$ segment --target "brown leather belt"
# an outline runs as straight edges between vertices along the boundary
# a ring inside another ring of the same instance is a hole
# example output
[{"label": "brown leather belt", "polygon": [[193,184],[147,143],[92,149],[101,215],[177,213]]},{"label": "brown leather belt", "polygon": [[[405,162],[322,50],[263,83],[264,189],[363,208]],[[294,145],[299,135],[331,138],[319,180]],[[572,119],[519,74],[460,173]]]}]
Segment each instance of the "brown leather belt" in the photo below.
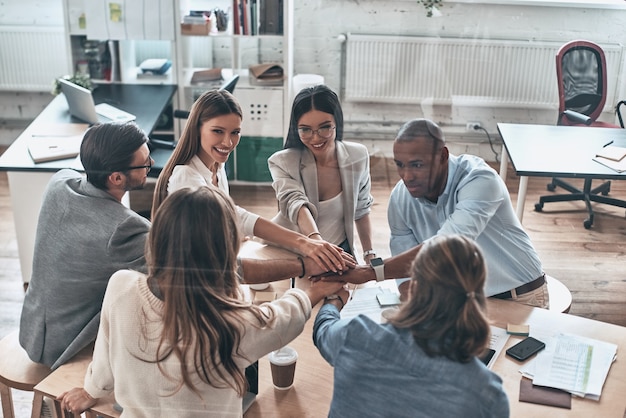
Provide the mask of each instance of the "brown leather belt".
[{"label": "brown leather belt", "polygon": [[518,296],[532,291],[537,289],[542,286],[546,283],[545,274],[534,280],[516,288],[512,291],[508,291],[497,294],[492,296],[492,297],[500,299],[509,299],[513,298],[513,294]]}]

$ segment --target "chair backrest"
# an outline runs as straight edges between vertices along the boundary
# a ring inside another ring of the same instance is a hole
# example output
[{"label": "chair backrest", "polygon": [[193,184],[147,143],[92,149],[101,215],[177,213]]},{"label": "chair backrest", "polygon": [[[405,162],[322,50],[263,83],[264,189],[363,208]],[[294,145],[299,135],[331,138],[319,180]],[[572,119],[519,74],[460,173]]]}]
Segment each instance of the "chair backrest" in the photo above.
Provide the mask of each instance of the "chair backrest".
[{"label": "chair backrest", "polygon": [[587,124],[593,124],[600,115],[605,105],[607,89],[606,62],[604,52],[600,46],[592,42],[584,40],[576,40],[567,43],[560,48],[556,56],[556,66],[559,97],[559,112],[558,125],[569,125],[582,124],[580,120],[572,121],[563,113],[567,111],[573,111],[586,116],[590,119]]}]

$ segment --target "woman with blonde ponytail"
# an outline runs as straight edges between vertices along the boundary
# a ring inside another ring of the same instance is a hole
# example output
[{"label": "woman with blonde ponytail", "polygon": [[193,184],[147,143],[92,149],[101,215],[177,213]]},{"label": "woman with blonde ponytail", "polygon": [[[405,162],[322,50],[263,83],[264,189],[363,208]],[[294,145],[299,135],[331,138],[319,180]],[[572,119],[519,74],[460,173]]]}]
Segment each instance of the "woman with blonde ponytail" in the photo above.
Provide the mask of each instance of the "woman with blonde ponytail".
[{"label": "woman with blonde ponytail", "polygon": [[[485,367],[478,358],[488,345],[490,330],[485,313],[486,300],[484,292],[486,265],[482,253],[474,241],[461,235],[434,236],[425,242],[412,265],[408,299],[386,324],[377,324],[363,315],[346,321],[338,319],[340,307],[336,299],[331,299],[321,308],[314,325],[314,341],[323,356],[334,368],[334,392],[329,417],[360,416],[428,417],[439,416],[490,417],[509,417],[509,405],[499,377]],[[348,296],[343,291],[337,294],[344,299]]]}]

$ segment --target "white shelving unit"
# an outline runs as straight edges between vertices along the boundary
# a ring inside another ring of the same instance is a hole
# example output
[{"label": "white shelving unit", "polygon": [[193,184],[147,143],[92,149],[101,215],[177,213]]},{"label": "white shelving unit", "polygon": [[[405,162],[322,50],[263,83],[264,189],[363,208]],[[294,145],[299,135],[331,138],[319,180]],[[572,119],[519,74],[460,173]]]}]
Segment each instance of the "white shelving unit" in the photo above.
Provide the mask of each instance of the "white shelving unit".
[{"label": "white shelving unit", "polygon": [[[172,18],[175,8],[174,0],[156,0],[147,5],[142,2],[113,2],[106,0],[63,0],[65,29],[68,48],[68,67],[74,72],[88,72],[94,81],[100,83],[153,84],[178,84],[176,62],[176,23]],[[172,60],[172,68],[164,75],[147,76],[140,73],[139,66],[147,58],[164,58]],[[179,133],[172,121],[172,114],[167,114],[170,124],[154,132],[153,135],[162,139],[176,139]],[[99,59],[104,59],[100,66],[111,70],[98,71]],[[172,107],[178,107],[178,97],[175,97]]]},{"label": "white shelving unit", "polygon": [[[238,154],[233,156],[230,169],[232,180],[256,183],[269,180],[265,160],[271,152],[281,148],[287,130],[292,96],[293,54],[293,0],[244,0],[257,8],[253,13],[260,17],[264,10],[271,10],[272,24],[263,23],[253,30],[253,18],[248,25],[248,34],[237,34],[234,28],[234,0],[156,0],[152,2],[115,2],[107,0],[63,0],[65,25],[69,49],[68,64],[75,72],[86,58],[84,41],[101,40],[100,47],[110,47],[114,69],[116,58],[120,72],[113,71],[104,82],[163,84],[176,84],[178,88],[173,109],[189,109],[197,97],[205,90],[219,86],[221,81],[192,84],[191,79],[195,71],[221,67],[224,81],[236,74],[240,76],[235,92],[244,112],[243,135]],[[228,14],[228,28],[222,32],[212,31],[206,35],[183,35],[182,18],[192,10],[215,10],[217,7]],[[252,65],[271,62],[281,64],[285,75],[283,85],[277,86],[256,85],[248,76],[248,68]],[[164,58],[172,60],[172,67],[166,75],[149,77],[139,74],[138,68],[142,61],[149,58]],[[173,137],[178,138],[185,120],[174,120]],[[265,172],[245,172],[240,167],[252,165]],[[273,31],[282,33],[260,34],[262,26]],[[280,15],[282,20],[275,20]]]},{"label": "white shelving unit", "polygon": [[[236,74],[240,77],[234,93],[243,109],[242,139],[227,167],[231,183],[257,183],[270,181],[266,160],[270,154],[281,148],[287,130],[291,104],[293,67],[293,0],[256,0],[257,13],[261,8],[281,5],[282,12],[275,11],[274,15],[282,15],[282,34],[234,34],[234,2],[230,0],[178,0],[176,21],[180,23],[190,10],[212,10],[219,8],[228,13],[228,28],[223,32],[211,31],[209,35],[183,35],[180,24],[177,31],[178,72],[179,86],[179,102],[183,108],[188,109],[198,96],[208,89],[219,86],[221,81],[192,84],[191,79],[195,71],[217,68],[222,68],[222,79],[226,80]],[[271,62],[280,64],[284,68],[285,80],[281,86],[256,85],[250,80],[248,68],[252,65]],[[248,32],[261,32],[252,29],[253,21]]]}]

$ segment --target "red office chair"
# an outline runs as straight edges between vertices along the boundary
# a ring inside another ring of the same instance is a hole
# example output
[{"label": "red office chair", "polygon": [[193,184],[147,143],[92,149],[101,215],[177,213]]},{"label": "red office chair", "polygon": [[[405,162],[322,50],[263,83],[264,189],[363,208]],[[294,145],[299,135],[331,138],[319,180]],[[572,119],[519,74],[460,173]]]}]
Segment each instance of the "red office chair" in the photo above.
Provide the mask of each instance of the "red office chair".
[{"label": "red office chair", "polygon": [[[604,53],[600,46],[590,41],[576,40],[563,45],[556,54],[556,66],[559,97],[559,113],[556,125],[581,126],[588,126],[620,128],[620,126],[603,122],[597,120],[604,108],[607,92],[606,62]],[[584,227],[588,229],[592,226],[594,214],[591,205],[591,201],[604,203],[621,207],[626,207],[626,202],[606,197],[610,190],[610,181],[605,182],[595,188],[591,188],[592,178],[584,178],[584,185],[582,190],[558,178],[554,178],[547,186],[548,191],[554,191],[557,186],[567,190],[568,194],[557,194],[541,196],[535,207],[535,211],[542,211],[544,203],[552,202],[575,201],[580,200],[585,202],[589,216],[583,223]]]}]

